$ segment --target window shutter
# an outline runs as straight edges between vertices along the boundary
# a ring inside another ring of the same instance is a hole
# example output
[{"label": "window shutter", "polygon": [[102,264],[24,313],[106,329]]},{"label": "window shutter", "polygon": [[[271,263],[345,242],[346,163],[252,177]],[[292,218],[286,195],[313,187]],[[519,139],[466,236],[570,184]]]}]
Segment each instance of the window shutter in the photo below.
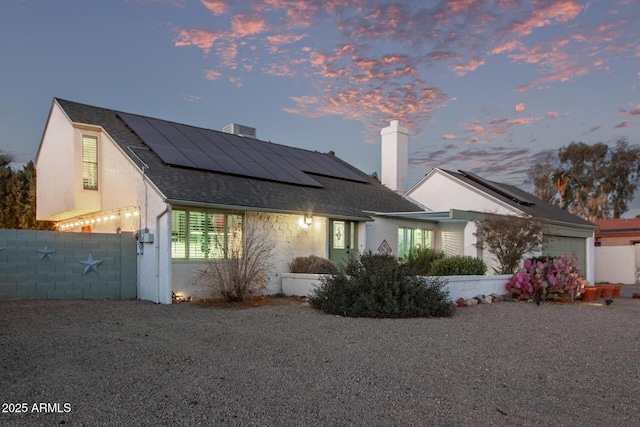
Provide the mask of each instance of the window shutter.
[{"label": "window shutter", "polygon": [[82,140],[82,165],[83,187],[85,189],[94,190],[98,190],[98,180],[97,137],[91,136],[83,135]]}]

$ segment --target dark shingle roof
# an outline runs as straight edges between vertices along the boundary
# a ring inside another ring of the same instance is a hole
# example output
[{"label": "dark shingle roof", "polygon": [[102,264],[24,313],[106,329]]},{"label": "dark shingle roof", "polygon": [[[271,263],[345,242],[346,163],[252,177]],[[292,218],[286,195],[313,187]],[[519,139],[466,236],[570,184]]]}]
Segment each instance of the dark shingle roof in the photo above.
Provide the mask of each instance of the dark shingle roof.
[{"label": "dark shingle roof", "polygon": [[309,213],[320,215],[369,219],[367,212],[415,212],[421,209],[356,168],[330,154],[322,154],[340,163],[362,178],[363,182],[313,174],[308,174],[323,187],[314,187],[181,167],[166,165],[118,116],[118,111],[86,105],[60,99],[55,99],[73,122],[101,126],[136,164],[141,165],[136,155],[149,166],[145,174],[168,200],[175,204],[194,204],[226,206],[242,209],[255,209],[274,212]]},{"label": "dark shingle roof", "polygon": [[[582,226],[590,226],[595,228],[596,225],[584,219],[543,200],[515,186],[486,180],[486,185],[462,173],[441,169],[444,172],[468,184],[533,217]],[[519,200],[505,195],[509,193]],[[500,189],[507,190],[501,192]]]}]

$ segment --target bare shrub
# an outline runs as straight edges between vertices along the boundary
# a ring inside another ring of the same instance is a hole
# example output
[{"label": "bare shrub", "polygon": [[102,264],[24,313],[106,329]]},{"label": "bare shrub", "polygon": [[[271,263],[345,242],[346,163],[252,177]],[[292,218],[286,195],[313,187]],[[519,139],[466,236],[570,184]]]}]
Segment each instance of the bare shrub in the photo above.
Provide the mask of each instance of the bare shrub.
[{"label": "bare shrub", "polygon": [[272,259],[272,254],[275,248],[275,241],[266,230],[259,228],[257,222],[245,219],[243,224],[229,224],[227,235],[216,236],[215,241],[216,248],[225,258],[207,261],[205,266],[199,270],[196,280],[211,287],[215,294],[220,295],[229,302],[239,302],[264,291],[269,278],[269,272],[273,268]]},{"label": "bare shrub", "polygon": [[541,249],[545,240],[544,236],[545,226],[540,220],[524,215],[500,215],[487,213],[484,219],[479,223],[477,236],[480,237],[477,247],[488,250],[493,255],[500,265],[500,270],[495,272],[501,274],[514,274],[525,255]]}]

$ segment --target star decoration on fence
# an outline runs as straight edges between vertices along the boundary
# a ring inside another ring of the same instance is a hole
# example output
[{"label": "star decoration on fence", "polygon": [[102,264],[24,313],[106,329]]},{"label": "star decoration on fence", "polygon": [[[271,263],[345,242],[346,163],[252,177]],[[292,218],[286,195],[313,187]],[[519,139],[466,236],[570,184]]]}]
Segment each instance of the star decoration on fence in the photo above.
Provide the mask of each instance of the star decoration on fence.
[{"label": "star decoration on fence", "polygon": [[55,250],[49,249],[47,245],[45,245],[44,248],[40,249],[38,249],[38,251],[40,254],[40,260],[47,259],[51,259],[51,254],[55,253]]},{"label": "star decoration on fence", "polygon": [[91,271],[95,271],[97,275],[98,274],[99,274],[97,266],[102,262],[104,261],[102,260],[94,260],[91,253],[90,253],[86,261],[79,261],[80,263],[84,265],[83,277],[86,273],[87,273]]}]

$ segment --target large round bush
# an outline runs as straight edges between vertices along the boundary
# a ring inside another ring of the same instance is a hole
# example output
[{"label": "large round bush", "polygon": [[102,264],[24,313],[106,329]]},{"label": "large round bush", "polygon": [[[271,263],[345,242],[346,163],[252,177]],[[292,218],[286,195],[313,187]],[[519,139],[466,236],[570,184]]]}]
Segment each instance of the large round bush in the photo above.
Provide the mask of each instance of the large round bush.
[{"label": "large round bush", "polygon": [[438,317],[451,316],[455,309],[449,298],[449,293],[442,287],[446,284],[441,279],[420,277],[412,275],[396,261],[391,262],[389,257],[368,254],[349,261],[344,271],[325,278],[322,283],[314,292],[310,300],[312,306],[331,314],[354,317],[395,318],[410,317]]}]

